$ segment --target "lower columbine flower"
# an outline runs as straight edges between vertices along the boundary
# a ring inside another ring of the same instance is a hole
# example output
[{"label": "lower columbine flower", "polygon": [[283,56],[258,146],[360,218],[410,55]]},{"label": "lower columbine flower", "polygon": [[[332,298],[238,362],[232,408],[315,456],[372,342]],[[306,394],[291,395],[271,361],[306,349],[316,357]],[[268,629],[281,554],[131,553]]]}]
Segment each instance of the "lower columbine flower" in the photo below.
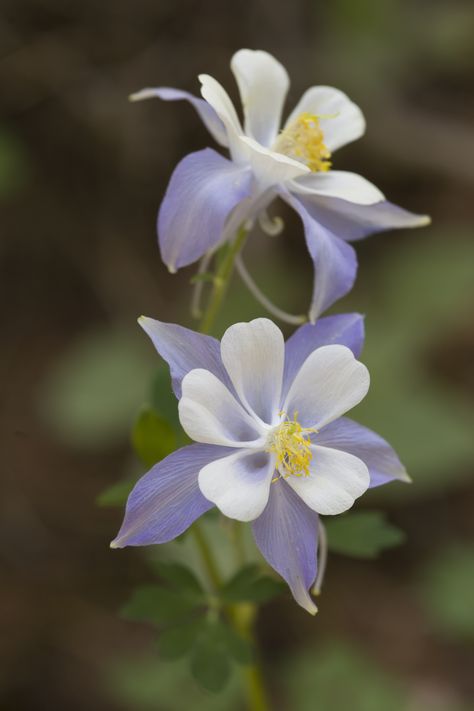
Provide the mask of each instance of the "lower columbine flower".
[{"label": "lower columbine flower", "polygon": [[111,547],[164,543],[177,537],[213,505],[229,518],[252,523],[256,544],[269,564],[286,580],[297,602],[312,614],[317,611],[308,591],[317,574],[318,514],[333,515],[346,511],[367,488],[395,479],[407,480],[406,472],[390,446],[375,433],[341,416],[363,399],[369,387],[369,375],[365,366],[356,360],[363,342],[363,320],[358,314],[326,317],[314,325],[304,325],[285,343],[281,331],[272,321],[262,318],[230,326],[220,342],[181,327],[144,318],[139,320],[162,357],[170,364],[182,427],[196,443],[178,450],[153,467],[136,485],[129,498],[123,525]]},{"label": "lower columbine flower", "polygon": [[307,245],[316,275],[308,318],[313,321],[334,302],[349,292],[355,280],[357,268],[356,254],[350,243],[377,232],[399,228],[418,227],[429,223],[429,218],[413,214],[387,202],[382,192],[365,178],[351,172],[333,169],[333,155],[338,149],[362,136],[365,130],[365,121],[361,111],[343,92],[329,86],[313,86],[306,91],[285,122],[281,125],[282,112],[289,86],[289,78],[285,68],[267,52],[242,49],[232,56],[231,67],[237,82],[244,112],[243,126],[225,89],[210,75],[200,74],[202,100],[184,91],[165,87],[145,89],[131,96],[134,101],[154,97],[167,101],[186,100],[192,103],[217,144],[229,150],[230,160],[209,148],[188,155],[175,168],[158,215],[158,233],[162,258],[171,272],[193,263],[225,241],[231,239],[239,226],[258,218],[263,228],[270,223],[265,210],[276,197],[280,197],[297,212],[303,223]]}]

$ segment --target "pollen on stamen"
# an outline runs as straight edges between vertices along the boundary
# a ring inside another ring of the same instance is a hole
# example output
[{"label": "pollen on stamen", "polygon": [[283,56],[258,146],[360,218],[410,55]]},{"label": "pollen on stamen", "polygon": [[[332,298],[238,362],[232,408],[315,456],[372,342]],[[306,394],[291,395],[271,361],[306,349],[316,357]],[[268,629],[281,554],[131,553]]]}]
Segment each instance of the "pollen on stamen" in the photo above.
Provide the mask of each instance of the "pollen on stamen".
[{"label": "pollen on stamen", "polygon": [[294,412],[293,420],[289,420],[285,413],[279,413],[281,417],[285,415],[286,419],[274,429],[269,438],[266,451],[276,454],[275,466],[279,473],[271,482],[275,482],[280,478],[287,478],[291,476],[303,477],[309,476],[312,457],[310,434],[317,431],[313,428],[303,428],[297,419],[298,413]]},{"label": "pollen on stamen", "polygon": [[288,127],[281,132],[276,141],[274,149],[292,158],[304,163],[314,172],[325,172],[330,170],[332,163],[330,162],[331,154],[324,142],[324,135],[320,125],[320,116],[306,112],[297,117]]}]

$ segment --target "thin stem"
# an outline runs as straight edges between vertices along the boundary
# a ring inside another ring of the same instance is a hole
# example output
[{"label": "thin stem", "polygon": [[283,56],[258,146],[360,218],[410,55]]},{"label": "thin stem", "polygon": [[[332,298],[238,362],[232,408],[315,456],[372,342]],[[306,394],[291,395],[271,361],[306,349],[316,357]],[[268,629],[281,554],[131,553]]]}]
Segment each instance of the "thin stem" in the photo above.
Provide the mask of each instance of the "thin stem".
[{"label": "thin stem", "polygon": [[324,525],[319,519],[318,526],[318,573],[312,591],[313,595],[317,596],[320,595],[324,579],[326,569],[328,549],[327,536],[326,530]]},{"label": "thin stem", "polygon": [[[257,660],[253,664],[243,668],[243,676],[245,684],[248,706],[251,711],[267,711],[270,707],[268,702],[261,668]],[[257,607],[253,604],[237,604],[230,607],[230,615],[233,626],[237,633],[250,642],[255,645],[254,627],[257,611]]]},{"label": "thin stem", "polygon": [[247,230],[243,227],[239,229],[234,241],[225,246],[226,251],[216,272],[213,282],[213,287],[209,302],[200,325],[200,332],[206,334],[211,331],[225,295],[233,270],[235,260],[245,242],[247,235]]},{"label": "thin stem", "polygon": [[270,708],[267,699],[263,677],[260,666],[255,663],[255,664],[244,668],[244,673],[243,673],[246,683],[247,696],[249,707],[252,711],[266,711]]},{"label": "thin stem", "polygon": [[[269,711],[261,667],[255,662],[242,668],[242,672],[248,704],[250,711]],[[255,646],[254,627],[257,611],[256,605],[248,603],[231,605],[227,608],[231,624],[236,632]],[[222,585],[222,579],[212,549],[209,545],[201,526],[196,520],[192,528],[196,543],[199,549],[206,572],[214,590],[217,591]],[[236,550],[239,545],[236,540]]]},{"label": "thin stem", "polygon": [[[215,273],[211,295],[200,325],[200,333],[209,333],[212,329],[221,306],[231,278],[235,262],[245,242],[247,235],[247,230],[242,226],[237,233],[235,239],[224,247],[225,251]],[[249,711],[268,711],[269,707],[266,696],[262,673],[256,661],[254,664],[244,667],[243,674]],[[227,608],[230,620],[236,632],[255,645],[254,630],[254,623],[258,608],[253,604],[234,604]],[[222,585],[222,580],[214,554],[198,522],[195,522],[192,528],[210,583],[216,592]],[[234,530],[234,542],[237,559],[242,562],[244,553],[240,530]],[[207,268],[207,264],[202,266],[202,272]]]},{"label": "thin stem", "polygon": [[245,564],[246,560],[245,548],[243,536],[243,524],[239,521],[233,521],[232,534],[232,540],[234,547],[236,555],[236,560],[238,564],[243,566]]},{"label": "thin stem", "polygon": [[293,315],[286,312],[273,304],[259,288],[247,270],[242,258],[239,254],[235,259],[236,268],[242,280],[257,301],[271,314],[283,322],[293,325],[301,325],[307,321],[307,317],[303,315]]},{"label": "thin stem", "polygon": [[201,526],[197,520],[192,527],[192,531],[202,559],[207,574],[214,590],[218,590],[222,583],[221,577],[218,568],[217,563],[214,557],[212,550],[207,541]]},{"label": "thin stem", "polygon": [[[191,300],[191,314],[194,318],[198,319],[202,317],[201,302],[204,285],[204,281],[202,279],[198,279],[194,285]],[[206,253],[201,260],[198,268],[197,277],[202,276],[207,270],[214,253],[211,251]]]}]

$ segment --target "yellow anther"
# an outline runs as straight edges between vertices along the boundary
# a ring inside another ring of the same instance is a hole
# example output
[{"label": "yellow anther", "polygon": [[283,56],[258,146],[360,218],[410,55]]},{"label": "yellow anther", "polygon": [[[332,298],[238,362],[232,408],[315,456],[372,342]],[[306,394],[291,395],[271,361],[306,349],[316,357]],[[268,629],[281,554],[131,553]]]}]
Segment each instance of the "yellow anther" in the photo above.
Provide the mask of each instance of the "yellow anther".
[{"label": "yellow anther", "polygon": [[319,116],[305,112],[301,114],[285,129],[279,134],[273,149],[305,164],[314,172],[327,171],[331,168],[331,154],[324,142],[324,135],[319,123]]},{"label": "yellow anther", "polygon": [[[286,478],[290,476],[309,476],[312,458],[310,434],[316,431],[314,428],[303,428],[297,419],[298,413],[294,412],[293,420],[286,419],[278,426],[274,429],[269,438],[267,445],[267,451],[276,454],[276,460],[275,466],[281,477]],[[278,476],[272,480],[277,482]],[[286,415],[281,412],[280,416]]]}]

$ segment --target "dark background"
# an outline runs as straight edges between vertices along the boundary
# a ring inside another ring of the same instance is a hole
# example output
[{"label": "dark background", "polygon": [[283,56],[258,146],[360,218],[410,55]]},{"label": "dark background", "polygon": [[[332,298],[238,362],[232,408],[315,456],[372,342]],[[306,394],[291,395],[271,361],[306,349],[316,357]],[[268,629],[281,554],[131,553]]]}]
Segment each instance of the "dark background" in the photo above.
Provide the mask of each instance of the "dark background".
[{"label": "dark background", "polygon": [[[241,708],[235,683],[223,701],[200,693],[184,668],[159,661],[150,628],[120,620],[117,612],[133,588],[151,575],[140,550],[113,552],[107,547],[121,520],[121,509],[96,506],[96,496],[137,466],[129,442],[129,427],[147,392],[157,359],[134,320],[140,313],[192,326],[188,310],[192,268],[172,278],[160,262],[154,231],[155,215],[173,167],[182,156],[211,142],[190,106],[157,102],[129,105],[126,95],[145,86],[166,85],[198,92],[197,73],[209,72],[237,96],[228,65],[233,51],[245,46],[272,51],[288,68],[292,81],[287,110],[310,84],[332,84],[346,91],[363,109],[369,125],[366,137],[337,154],[334,166],[362,173],[403,207],[433,216],[432,228],[377,236],[357,245],[361,266],[357,289],[336,308],[367,313],[367,348],[363,358],[371,370],[374,386],[358,417],[392,441],[415,481],[411,487],[394,484],[362,501],[362,507],[380,508],[408,535],[406,544],[369,562],[332,555],[318,617],[312,621],[287,597],[265,607],[258,627],[268,683],[278,708],[426,711],[467,711],[473,701],[474,573],[473,524],[474,486],[473,417],[474,179],[474,9],[470,0],[376,0],[217,2],[3,0],[0,12],[0,203],[2,210],[0,246],[0,318],[2,329],[0,400],[1,474],[0,705],[7,710],[101,710]],[[256,237],[246,249],[247,261],[258,282],[282,308],[299,313],[308,303],[312,273],[298,223],[278,207],[288,226],[278,239]],[[263,313],[235,278],[219,327]]]}]

